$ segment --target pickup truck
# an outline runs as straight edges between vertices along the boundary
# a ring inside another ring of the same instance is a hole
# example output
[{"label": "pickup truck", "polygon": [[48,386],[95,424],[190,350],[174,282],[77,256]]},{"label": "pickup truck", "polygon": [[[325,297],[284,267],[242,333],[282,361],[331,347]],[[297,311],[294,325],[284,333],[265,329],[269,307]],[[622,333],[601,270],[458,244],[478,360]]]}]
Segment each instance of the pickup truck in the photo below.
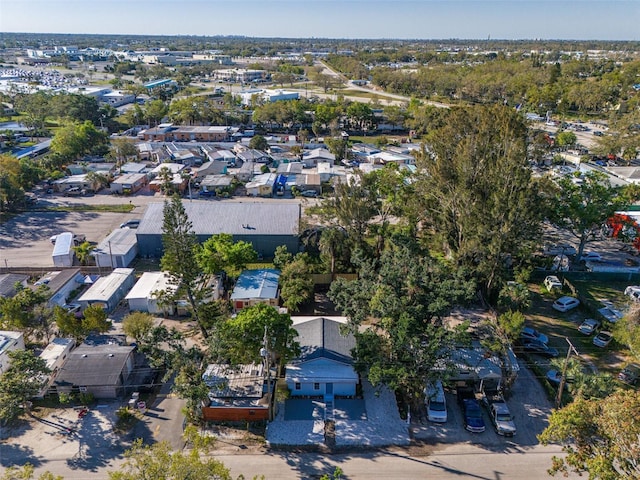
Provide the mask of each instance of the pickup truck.
[{"label": "pickup truck", "polygon": [[481,402],[487,409],[492,423],[496,432],[500,435],[510,437],[516,434],[516,427],[506,402],[502,394],[499,390],[492,390],[484,391],[481,392]]}]

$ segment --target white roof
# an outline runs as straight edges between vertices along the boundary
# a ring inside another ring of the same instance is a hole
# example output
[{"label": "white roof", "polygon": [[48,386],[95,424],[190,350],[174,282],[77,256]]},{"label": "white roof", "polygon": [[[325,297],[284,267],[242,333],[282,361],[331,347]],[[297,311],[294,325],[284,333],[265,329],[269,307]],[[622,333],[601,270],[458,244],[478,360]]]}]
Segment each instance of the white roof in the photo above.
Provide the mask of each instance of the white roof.
[{"label": "white roof", "polygon": [[133,275],[134,269],[130,268],[116,268],[107,276],[99,278],[82,296],[78,298],[78,302],[89,301],[100,301],[107,302],[126,280],[129,276]]},{"label": "white roof", "polygon": [[62,355],[66,352],[70,351],[74,346],[75,342],[72,338],[54,338],[41,353],[39,356],[41,359],[45,360],[49,369],[51,369],[58,359]]},{"label": "white roof", "polygon": [[125,298],[128,299],[150,298],[153,292],[161,291],[163,290],[172,292],[176,290],[176,285],[172,283],[168,274],[164,272],[144,272],[140,278]]},{"label": "white roof", "polygon": [[68,255],[73,245],[73,234],[70,232],[64,232],[58,235],[57,235],[54,247],[53,254],[54,257],[60,255]]},{"label": "white roof", "polygon": [[321,357],[304,362],[287,364],[286,369],[286,376],[287,380],[297,382],[306,382],[310,381],[319,382],[332,382],[349,381],[358,382],[358,375],[352,366],[326,358]]}]

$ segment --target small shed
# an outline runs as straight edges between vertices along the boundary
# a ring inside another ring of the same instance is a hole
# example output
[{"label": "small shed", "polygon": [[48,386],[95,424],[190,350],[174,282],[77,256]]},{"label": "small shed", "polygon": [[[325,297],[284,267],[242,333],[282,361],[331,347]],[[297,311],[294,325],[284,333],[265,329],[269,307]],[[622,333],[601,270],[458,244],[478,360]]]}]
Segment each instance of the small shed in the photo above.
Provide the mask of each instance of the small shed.
[{"label": "small shed", "polygon": [[279,283],[280,271],[273,269],[260,269],[256,270],[246,270],[241,273],[236,283],[230,298],[232,302],[233,307],[236,311],[246,307],[262,303],[276,307],[278,306],[279,292]]},{"label": "small shed", "polygon": [[207,401],[202,406],[203,419],[207,421],[252,421],[267,420],[269,415],[269,394],[265,395],[265,378],[263,365],[251,364],[235,366],[218,364],[209,364],[203,376],[204,383],[210,388]]},{"label": "small shed", "polygon": [[70,232],[64,232],[58,235],[57,235],[52,255],[53,263],[55,267],[72,267],[75,259],[75,253],[73,249],[74,243],[74,235]]},{"label": "small shed", "polygon": [[172,295],[176,289],[176,285],[172,283],[168,274],[164,272],[144,272],[140,278],[125,298],[128,302],[130,311],[138,311],[147,312],[151,314],[173,314],[174,310],[173,304],[166,304],[161,299],[166,295]]},{"label": "small shed", "polygon": [[136,232],[135,229],[124,228],[120,228],[113,231],[103,240],[98,245],[91,253],[98,267],[111,267],[113,268],[126,267],[134,260],[138,252]]},{"label": "small shed", "polygon": [[134,269],[130,268],[115,268],[112,273],[104,277],[100,277],[85,293],[78,298],[78,302],[82,305],[83,309],[91,305],[99,305],[109,312],[112,311],[125,296],[135,283]]}]

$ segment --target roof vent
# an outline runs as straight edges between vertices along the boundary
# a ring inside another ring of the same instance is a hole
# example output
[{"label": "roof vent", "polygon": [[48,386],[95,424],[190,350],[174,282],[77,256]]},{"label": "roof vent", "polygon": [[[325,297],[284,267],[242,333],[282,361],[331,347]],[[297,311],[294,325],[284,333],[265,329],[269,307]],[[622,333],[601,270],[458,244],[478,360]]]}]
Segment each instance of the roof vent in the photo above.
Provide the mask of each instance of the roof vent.
[{"label": "roof vent", "polygon": [[82,358],[86,358],[87,356],[87,354],[82,354]]},{"label": "roof vent", "polygon": [[110,357],[114,357],[114,355],[115,354],[111,353],[107,355]]}]

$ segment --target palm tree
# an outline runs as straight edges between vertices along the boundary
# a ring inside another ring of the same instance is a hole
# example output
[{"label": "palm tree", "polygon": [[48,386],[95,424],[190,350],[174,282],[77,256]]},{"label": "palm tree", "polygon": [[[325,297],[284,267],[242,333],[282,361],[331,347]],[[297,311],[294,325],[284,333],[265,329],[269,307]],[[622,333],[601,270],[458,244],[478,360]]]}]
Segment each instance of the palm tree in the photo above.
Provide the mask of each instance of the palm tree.
[{"label": "palm tree", "polygon": [[91,252],[95,249],[95,245],[92,245],[89,241],[85,241],[79,245],[72,247],[81,265],[87,265],[91,256]]},{"label": "palm tree", "polygon": [[341,245],[344,244],[346,237],[345,232],[340,228],[333,227],[335,228],[327,228],[322,231],[319,242],[319,250],[330,257],[330,270],[332,277],[335,272],[336,257]]}]

